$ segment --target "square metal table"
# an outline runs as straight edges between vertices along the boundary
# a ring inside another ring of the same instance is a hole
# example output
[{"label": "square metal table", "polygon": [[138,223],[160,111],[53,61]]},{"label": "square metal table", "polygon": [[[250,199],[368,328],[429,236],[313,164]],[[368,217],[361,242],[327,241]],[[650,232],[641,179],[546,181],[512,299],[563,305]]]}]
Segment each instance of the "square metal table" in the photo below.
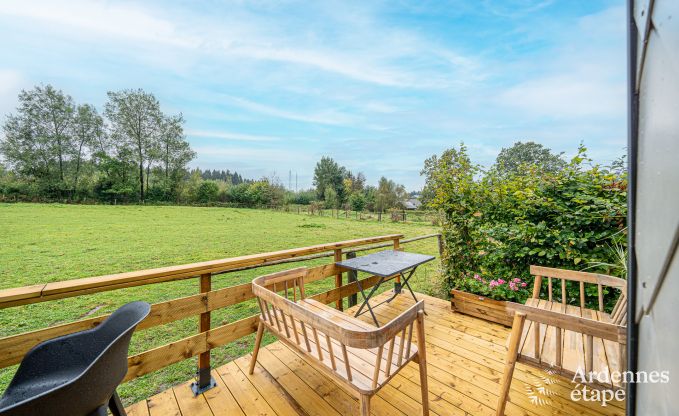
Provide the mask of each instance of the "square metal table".
[{"label": "square metal table", "polygon": [[[416,303],[418,300],[408,282],[413,275],[418,266],[435,259],[435,257],[416,253],[412,253],[394,250],[387,250],[337,262],[336,264],[345,269],[365,272],[381,277],[377,283],[366,296],[359,279],[357,279],[357,285],[364,299],[363,303],[359,308],[355,315],[357,317],[364,313],[364,307],[369,311],[377,327],[380,326],[373,311],[373,307],[377,307],[383,303],[392,301],[401,291],[402,285],[406,285]],[[396,277],[401,276],[402,280],[401,285],[396,282],[393,296],[377,305],[371,306],[369,301],[381,284]],[[407,270],[411,271],[406,275]]]}]

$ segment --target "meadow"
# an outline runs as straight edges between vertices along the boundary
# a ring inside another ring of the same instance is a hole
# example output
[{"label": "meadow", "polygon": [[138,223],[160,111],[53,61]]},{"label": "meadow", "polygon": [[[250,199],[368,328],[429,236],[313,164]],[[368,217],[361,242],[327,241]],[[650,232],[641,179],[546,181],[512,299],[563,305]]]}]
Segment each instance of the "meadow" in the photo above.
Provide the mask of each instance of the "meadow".
[{"label": "meadow", "polygon": [[[363,237],[402,232],[406,238],[437,232],[438,228],[426,224],[362,221],[354,219],[322,217],[264,210],[209,207],[72,205],[50,204],[0,204],[0,289],[216,259]],[[121,305],[134,300],[142,300],[153,303],[198,293],[197,279],[181,281],[138,287],[0,310],[0,337],[65,323],[111,312]],[[197,369],[195,359],[189,359],[122,385],[118,390],[125,403],[129,404],[191,378]],[[134,336],[131,348],[132,354],[195,334],[197,330],[197,316],[143,331]],[[220,275],[213,277],[213,290],[247,282],[261,274],[302,265],[293,263]],[[249,336],[212,351],[213,366],[218,366],[252,350],[253,336]],[[415,290],[430,294],[436,292],[440,264],[437,260],[418,269],[412,281]],[[245,302],[212,313],[212,326],[218,326],[257,313],[255,302]],[[436,239],[427,239],[404,246],[409,251],[438,255]],[[14,372],[13,368],[0,370],[0,393],[4,390]],[[316,283],[311,293],[326,290],[334,285],[331,278]],[[327,258],[302,263],[309,266],[330,262]]]}]

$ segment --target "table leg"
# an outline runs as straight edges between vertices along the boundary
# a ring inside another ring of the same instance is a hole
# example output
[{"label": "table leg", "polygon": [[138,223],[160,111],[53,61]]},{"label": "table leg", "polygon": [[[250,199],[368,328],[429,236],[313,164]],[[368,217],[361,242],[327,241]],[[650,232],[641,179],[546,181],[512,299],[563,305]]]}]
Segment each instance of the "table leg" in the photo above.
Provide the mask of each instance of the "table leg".
[{"label": "table leg", "polygon": [[364,301],[356,313],[355,318],[359,316],[364,307],[368,306],[367,307],[375,323],[379,328],[379,324],[375,315],[369,303],[369,299],[371,298],[374,293],[384,281],[384,277],[381,277],[377,284],[373,288],[367,296],[366,295],[359,280],[357,280],[357,285],[364,299]]},{"label": "table leg", "polygon": [[[411,270],[407,277],[401,272],[401,274],[403,278],[403,284],[407,287],[415,301],[418,302],[418,300],[416,297],[414,292],[410,286],[408,281],[413,275],[417,267],[416,267]],[[426,311],[425,310],[425,315],[427,315]]]}]

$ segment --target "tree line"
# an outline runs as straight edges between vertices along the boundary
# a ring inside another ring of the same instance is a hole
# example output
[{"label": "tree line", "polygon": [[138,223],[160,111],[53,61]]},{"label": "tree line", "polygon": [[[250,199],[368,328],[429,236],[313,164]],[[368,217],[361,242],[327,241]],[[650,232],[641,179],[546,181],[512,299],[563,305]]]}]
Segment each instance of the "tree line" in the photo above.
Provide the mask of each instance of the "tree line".
[{"label": "tree line", "polygon": [[380,211],[402,207],[408,196],[404,186],[382,176],[375,186],[368,185],[364,174],[352,172],[328,157],[321,158],[314,170],[314,188],[297,192],[286,190],[275,176],[254,180],[245,178],[236,171],[189,169],[188,165],[196,156],[184,134],[184,115],[163,113],[159,100],[152,94],[141,89],[129,89],[108,92],[106,101],[101,110],[88,103],[78,103],[69,95],[50,85],[41,85],[20,92],[16,112],[7,115],[2,126],[3,136],[0,140],[0,200],[55,201],[121,203],[220,203],[241,206],[265,206],[291,204],[315,204],[320,208]]},{"label": "tree line", "polygon": [[20,92],[16,113],[7,115],[2,127],[4,136],[0,146],[0,152],[8,169],[3,169],[3,192],[44,199],[77,201],[87,197],[101,200],[144,201],[152,194],[155,199],[174,200],[180,195],[188,164],[195,156],[183,132],[184,119],[182,114],[165,114],[161,110],[159,101],[153,95],[140,89],[109,92],[102,113],[93,105],[86,103],[76,103],[71,96],[47,84]]},{"label": "tree line", "polygon": [[329,157],[322,157],[315,167],[313,181],[316,200],[322,201],[326,208],[337,209],[350,209],[356,211],[368,210],[375,212],[382,212],[394,208],[403,208],[405,202],[409,196],[404,186],[384,177],[380,178],[376,186],[367,185],[365,176],[361,171],[355,174]]}]

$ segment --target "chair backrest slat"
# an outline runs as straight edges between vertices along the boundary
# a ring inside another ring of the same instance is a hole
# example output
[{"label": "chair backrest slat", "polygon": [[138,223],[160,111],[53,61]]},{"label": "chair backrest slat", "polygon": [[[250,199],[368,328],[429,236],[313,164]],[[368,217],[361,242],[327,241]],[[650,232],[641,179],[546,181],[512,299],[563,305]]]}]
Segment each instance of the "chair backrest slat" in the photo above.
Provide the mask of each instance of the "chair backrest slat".
[{"label": "chair backrest slat", "polygon": [[326,337],[327,346],[330,359],[331,363],[332,369],[336,371],[337,370],[335,357],[333,348],[333,344],[331,339],[326,333],[325,337]]}]

